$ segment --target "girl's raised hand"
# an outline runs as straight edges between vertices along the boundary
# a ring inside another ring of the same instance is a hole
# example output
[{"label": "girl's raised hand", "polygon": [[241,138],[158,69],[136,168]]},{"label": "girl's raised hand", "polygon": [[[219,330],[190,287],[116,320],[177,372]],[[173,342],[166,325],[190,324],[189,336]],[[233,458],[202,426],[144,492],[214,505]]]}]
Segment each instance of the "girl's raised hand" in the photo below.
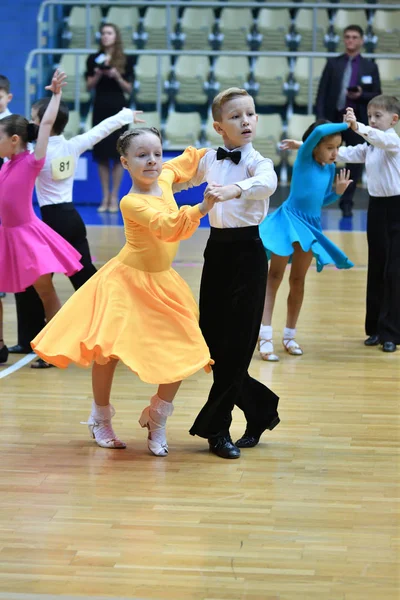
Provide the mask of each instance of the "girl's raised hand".
[{"label": "girl's raised hand", "polygon": [[285,139],[280,142],[279,147],[282,150],[297,150],[301,147],[302,143],[303,142],[291,139]]},{"label": "girl's raised hand", "polygon": [[216,202],[216,199],[211,197],[212,196],[208,196],[203,198],[203,200],[199,205],[200,212],[204,215],[208,214],[208,213],[214,206]]},{"label": "girl's raised hand", "polygon": [[141,119],[136,116],[143,113],[143,111],[132,111],[133,115],[133,123],[136,124],[142,123],[146,123],[146,121]]},{"label": "girl's raised hand", "polygon": [[64,72],[57,69],[53,75],[52,81],[49,85],[45,87],[45,89],[50,91],[54,94],[60,94],[62,90],[63,87],[67,84],[66,79],[67,75]]},{"label": "girl's raised hand", "polygon": [[336,193],[341,196],[347,188],[352,182],[350,178],[350,171],[344,168],[340,170],[339,174],[336,175],[335,186]]}]

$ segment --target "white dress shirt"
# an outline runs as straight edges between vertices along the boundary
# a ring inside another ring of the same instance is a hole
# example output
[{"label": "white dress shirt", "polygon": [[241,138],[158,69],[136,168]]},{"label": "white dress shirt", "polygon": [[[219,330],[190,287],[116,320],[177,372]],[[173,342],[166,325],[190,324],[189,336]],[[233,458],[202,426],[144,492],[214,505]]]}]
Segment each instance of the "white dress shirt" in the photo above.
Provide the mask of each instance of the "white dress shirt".
[{"label": "white dress shirt", "polygon": [[85,133],[67,140],[63,135],[50,136],[46,154],[45,163],[36,180],[36,190],[39,206],[58,204],[72,201],[73,182],[79,156],[98,142],[114,131],[133,122],[133,115],[131,109],[123,108],[120,112],[106,119]]},{"label": "white dress shirt", "polygon": [[340,147],[338,155],[338,159],[351,163],[365,163],[366,171],[368,192],[371,196],[380,197],[387,197],[400,195],[400,138],[393,127],[384,132],[358,122],[358,132],[370,145],[365,143],[354,146]]},{"label": "white dress shirt", "polygon": [[243,191],[239,197],[225,202],[216,203],[209,213],[210,226],[217,228],[235,228],[259,225],[267,215],[269,206],[269,197],[275,192],[277,185],[277,178],[272,161],[264,157],[249,143],[235,150],[241,151],[241,159],[238,166],[229,159],[217,160],[215,150],[208,151],[200,161],[196,175],[189,183],[176,185],[173,189],[177,191],[200,185],[205,182],[226,185],[235,184]]},{"label": "white dress shirt", "polygon": [[8,108],[6,108],[6,110],[0,113],[0,120],[6,117],[11,115],[12,114]]}]

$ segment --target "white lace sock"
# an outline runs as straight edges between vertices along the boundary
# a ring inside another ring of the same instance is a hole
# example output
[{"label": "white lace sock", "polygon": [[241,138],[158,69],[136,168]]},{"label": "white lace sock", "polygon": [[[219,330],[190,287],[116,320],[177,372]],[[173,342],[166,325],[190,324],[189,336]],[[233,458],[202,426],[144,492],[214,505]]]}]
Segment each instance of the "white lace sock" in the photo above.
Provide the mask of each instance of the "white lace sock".
[{"label": "white lace sock", "polygon": [[152,421],[153,421],[158,425],[160,429],[152,429],[150,434],[152,440],[161,444],[166,443],[166,438],[165,429],[167,418],[172,415],[174,408],[173,403],[162,400],[156,393],[150,400],[150,408],[149,415]]},{"label": "white lace sock", "polygon": [[115,411],[111,404],[105,405],[107,406],[103,406],[97,405],[93,400],[91,414],[94,420],[98,421],[102,421],[111,420],[115,413]]},{"label": "white lace sock", "polygon": [[115,411],[111,404],[104,406],[97,405],[93,400],[90,417],[86,423],[89,427],[90,432],[95,438],[99,446],[110,448],[125,448],[126,444],[120,440],[114,431],[111,422],[112,417],[115,415]]}]

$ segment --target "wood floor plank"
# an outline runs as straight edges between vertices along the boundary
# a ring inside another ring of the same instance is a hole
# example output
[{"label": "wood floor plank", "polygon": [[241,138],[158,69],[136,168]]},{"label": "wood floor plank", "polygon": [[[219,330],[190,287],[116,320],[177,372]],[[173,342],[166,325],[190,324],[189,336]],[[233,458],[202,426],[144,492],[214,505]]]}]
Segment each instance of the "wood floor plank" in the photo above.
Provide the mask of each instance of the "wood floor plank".
[{"label": "wood floor plank", "polygon": [[[280,363],[263,363],[255,352],[250,372],[280,394],[280,426],[264,435],[258,447],[243,452],[239,461],[224,461],[208,453],[206,442],[187,433],[210,388],[211,378],[202,371],[184,382],[176,400],[176,410],[168,423],[169,455],[165,458],[151,457],[146,448],[146,435],[136,421],[155,388],[142,383],[123,365],[118,365],[113,394],[115,431],[129,444],[125,451],[109,451],[95,446],[82,422],[87,419],[91,401],[90,370],[78,369],[35,371],[26,366],[0,381],[0,416],[2,424],[0,478],[0,600],[98,599],[217,600],[396,600],[400,597],[399,408],[400,386],[400,351],[391,355],[363,345],[366,268],[366,242],[364,233],[330,232],[329,237],[344,249],[357,266],[349,272],[328,268],[318,275],[313,267],[307,276],[305,301],[298,328],[298,338],[305,350],[302,358],[285,355],[279,344],[286,311],[287,276],[280,290],[273,322]],[[199,230],[194,237],[181,245],[175,266],[197,295],[207,230]],[[90,227],[88,236],[100,266],[124,243],[121,227]],[[16,322],[13,296],[5,297],[6,342],[15,343]],[[54,277],[63,301],[71,294],[71,286],[65,277]],[[232,430],[234,440],[243,432],[244,418],[235,409]],[[10,357],[11,364],[21,357]]]}]

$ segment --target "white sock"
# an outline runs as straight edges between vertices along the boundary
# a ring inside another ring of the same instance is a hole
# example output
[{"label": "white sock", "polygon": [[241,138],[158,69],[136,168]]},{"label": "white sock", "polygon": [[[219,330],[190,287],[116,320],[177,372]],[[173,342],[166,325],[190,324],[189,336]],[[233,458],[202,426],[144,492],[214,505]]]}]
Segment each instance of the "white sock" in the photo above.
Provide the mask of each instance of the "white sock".
[{"label": "white sock", "polygon": [[173,403],[162,400],[156,393],[150,400],[150,417],[157,423],[161,425],[165,425],[167,418],[172,415],[174,408]]},{"label": "white sock", "polygon": [[266,340],[272,340],[273,334],[273,330],[272,326],[266,325],[261,325],[260,330],[260,335],[261,339]]},{"label": "white sock", "polygon": [[284,330],[283,335],[283,339],[287,340],[291,340],[295,338],[296,334],[296,330],[295,328],[293,329],[285,327]]},{"label": "white sock", "polygon": [[91,416],[97,421],[101,421],[110,420],[114,416],[115,412],[114,408],[110,404],[103,406],[97,405],[93,400],[92,407]]}]

